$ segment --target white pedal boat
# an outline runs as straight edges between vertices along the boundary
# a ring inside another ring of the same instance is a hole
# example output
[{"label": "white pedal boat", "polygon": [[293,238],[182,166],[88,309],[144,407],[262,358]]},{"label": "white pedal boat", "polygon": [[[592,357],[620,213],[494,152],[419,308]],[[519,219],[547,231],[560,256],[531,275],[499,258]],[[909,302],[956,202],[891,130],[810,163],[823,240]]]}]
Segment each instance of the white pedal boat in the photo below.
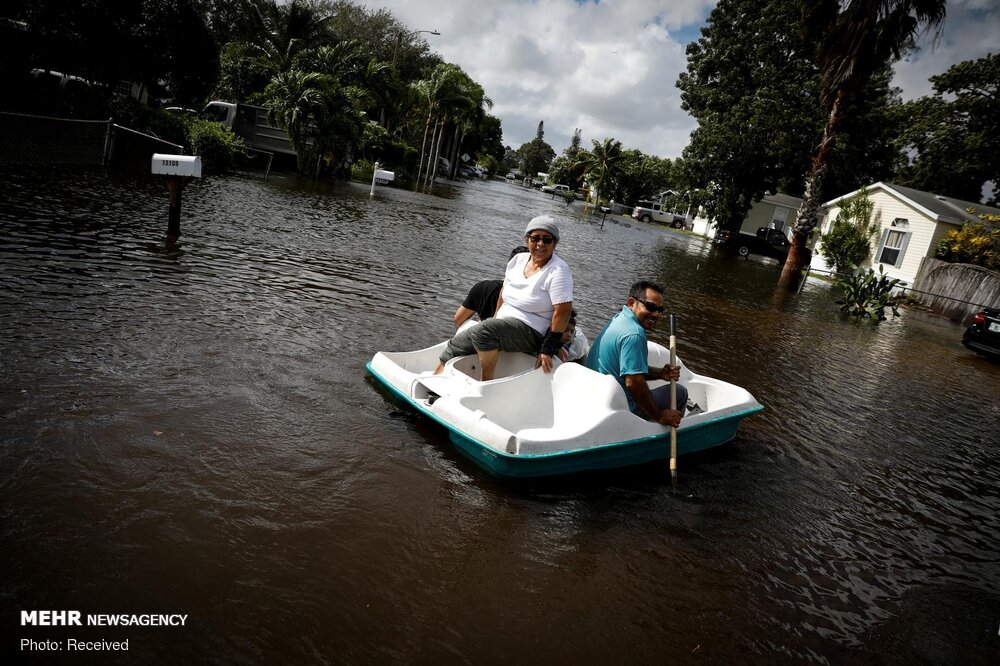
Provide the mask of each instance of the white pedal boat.
[{"label": "white pedal boat", "polygon": [[[595,372],[577,363],[559,363],[550,374],[534,368],[535,356],[501,351],[494,380],[481,382],[477,355],[450,359],[440,376],[432,373],[447,342],[412,352],[378,352],[366,366],[372,376],[407,404],[445,426],[460,451],[495,475],[506,477],[541,477],[635,465],[670,458],[670,428],[643,419],[630,412],[624,391],[614,378]],[[742,418],[764,409],[746,389],[690,371],[678,357],[682,382],[688,389],[690,404],[698,405],[683,417],[677,433],[678,455],[714,447],[732,439]],[[649,341],[649,365],[658,367],[669,363],[669,351],[661,345]],[[652,380],[651,389],[665,382]]]}]

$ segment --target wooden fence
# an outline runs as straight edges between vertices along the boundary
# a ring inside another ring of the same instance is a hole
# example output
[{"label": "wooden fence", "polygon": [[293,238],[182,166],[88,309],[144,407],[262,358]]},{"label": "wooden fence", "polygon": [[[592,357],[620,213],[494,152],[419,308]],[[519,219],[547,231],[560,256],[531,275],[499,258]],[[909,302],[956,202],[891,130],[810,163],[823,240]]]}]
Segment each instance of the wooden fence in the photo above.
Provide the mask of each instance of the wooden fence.
[{"label": "wooden fence", "polygon": [[912,296],[933,311],[956,321],[965,322],[984,306],[993,307],[1000,307],[1000,273],[974,265],[951,263],[928,257],[923,259],[912,289]]}]

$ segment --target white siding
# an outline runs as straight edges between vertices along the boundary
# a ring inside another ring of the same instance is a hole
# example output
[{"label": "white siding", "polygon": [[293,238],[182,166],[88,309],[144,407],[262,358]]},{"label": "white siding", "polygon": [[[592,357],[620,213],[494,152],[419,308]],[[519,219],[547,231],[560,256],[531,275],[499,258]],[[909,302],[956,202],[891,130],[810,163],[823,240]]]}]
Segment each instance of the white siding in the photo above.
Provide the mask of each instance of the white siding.
[{"label": "white siding", "polygon": [[790,239],[796,217],[797,210],[762,200],[752,205],[740,229],[742,233],[755,235],[759,228],[770,228],[776,211],[780,209],[786,211],[785,223],[782,230],[786,237]]},{"label": "white siding", "polygon": [[900,266],[897,268],[888,264],[880,264],[885,268],[885,273],[891,277],[900,279],[910,285],[914,282],[922,259],[926,256],[933,255],[934,249],[933,244],[937,223],[921,212],[904,203],[894,196],[882,190],[869,191],[869,197],[875,204],[875,213],[881,212],[881,227],[875,238],[876,245],[868,264],[878,272],[878,244],[883,235],[883,230],[892,228],[892,221],[897,218],[907,219],[909,225],[902,230],[910,234],[908,244]]},{"label": "white siding", "polygon": [[[913,284],[922,259],[927,256],[933,256],[937,242],[943,233],[936,222],[881,188],[869,191],[868,195],[874,204],[874,215],[881,213],[881,226],[873,239],[871,257],[861,267],[862,269],[873,268],[878,271],[878,252],[885,229],[895,229],[907,232],[909,237],[901,264],[898,268],[890,264],[881,264],[890,277],[901,279],[909,285]],[[820,227],[823,234],[827,233],[841,210],[840,206],[835,205],[830,208]],[[909,224],[904,228],[891,226],[896,217],[907,220]],[[814,257],[813,266],[820,264],[825,267],[825,261],[822,257],[817,261]]]},{"label": "white siding", "polygon": [[769,227],[771,221],[775,206],[764,201],[760,201],[753,204],[748,212],[740,230],[743,233],[755,235],[758,228]]}]

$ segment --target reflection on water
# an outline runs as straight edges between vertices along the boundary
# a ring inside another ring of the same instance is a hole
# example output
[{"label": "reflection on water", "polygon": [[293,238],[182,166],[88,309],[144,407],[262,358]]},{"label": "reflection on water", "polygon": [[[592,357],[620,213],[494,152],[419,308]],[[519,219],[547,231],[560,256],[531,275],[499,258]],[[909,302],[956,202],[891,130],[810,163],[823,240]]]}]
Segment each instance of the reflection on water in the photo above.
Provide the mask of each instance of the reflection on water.
[{"label": "reflection on water", "polygon": [[[110,173],[8,172],[0,218],[0,382],[4,595],[12,609],[49,608],[93,612],[182,612],[192,617],[184,629],[135,628],[65,633],[37,628],[35,638],[130,639],[130,660],[341,661],[583,661],[778,662],[993,663],[998,653],[1000,497],[996,457],[1000,368],[962,349],[959,326],[913,310],[876,328],[841,319],[828,286],[814,281],[787,303],[774,300],[775,266],[718,256],[699,238],[610,216],[603,228],[560,200],[499,182],[459,184],[436,196],[349,184],[303,185],[288,179],[207,178],[186,188],[180,241],[166,244],[166,191],[160,182]],[[458,456],[439,427],[390,403],[365,375],[363,365],[377,349],[402,350],[432,344],[451,333],[451,314],[473,281],[499,275],[528,218],[543,211],[559,217],[563,230],[558,252],[574,269],[580,325],[592,337],[619,307],[631,281],[652,277],[668,286],[667,301],[678,315],[680,353],[693,368],[749,388],[768,410],[746,422],[731,445],[680,460],[681,494],[671,495],[668,472],[655,466],[557,481],[499,482]]]}]

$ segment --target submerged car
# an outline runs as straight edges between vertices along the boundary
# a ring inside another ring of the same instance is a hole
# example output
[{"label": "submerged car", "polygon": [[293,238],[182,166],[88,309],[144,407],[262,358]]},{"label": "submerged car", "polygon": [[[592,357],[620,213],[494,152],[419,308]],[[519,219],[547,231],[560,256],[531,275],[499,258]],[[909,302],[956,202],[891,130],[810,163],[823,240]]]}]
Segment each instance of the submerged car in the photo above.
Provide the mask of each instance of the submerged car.
[{"label": "submerged car", "polygon": [[974,316],[973,320],[963,335],[962,342],[966,347],[980,355],[991,356],[995,358],[1000,358],[1000,308],[984,308]]},{"label": "submerged car", "polygon": [[[745,258],[752,254],[773,258],[777,260],[780,265],[785,263],[791,244],[789,240],[782,231],[769,228],[758,228],[755,235],[724,229],[718,229],[712,242],[722,250],[732,251]],[[811,259],[811,251],[806,247],[806,264]]]}]

